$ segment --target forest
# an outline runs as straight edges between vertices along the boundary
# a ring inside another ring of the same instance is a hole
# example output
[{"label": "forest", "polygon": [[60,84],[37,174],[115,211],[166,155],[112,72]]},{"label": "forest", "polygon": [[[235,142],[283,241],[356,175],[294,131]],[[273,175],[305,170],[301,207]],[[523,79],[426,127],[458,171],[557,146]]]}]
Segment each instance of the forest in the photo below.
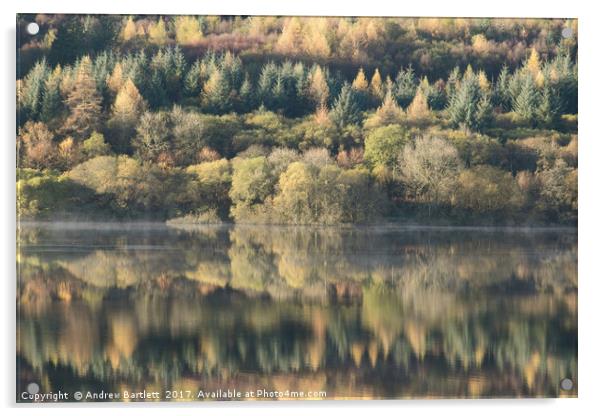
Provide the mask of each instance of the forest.
[{"label": "forest", "polygon": [[[577,21],[569,19],[502,19],[197,16],[22,15],[17,18],[17,214],[24,219],[158,220],[173,223],[352,224],[387,222],[434,224],[575,224],[577,220],[578,145],[577,132],[578,102]],[[29,35],[24,27],[33,20],[41,27],[37,36]]]}]

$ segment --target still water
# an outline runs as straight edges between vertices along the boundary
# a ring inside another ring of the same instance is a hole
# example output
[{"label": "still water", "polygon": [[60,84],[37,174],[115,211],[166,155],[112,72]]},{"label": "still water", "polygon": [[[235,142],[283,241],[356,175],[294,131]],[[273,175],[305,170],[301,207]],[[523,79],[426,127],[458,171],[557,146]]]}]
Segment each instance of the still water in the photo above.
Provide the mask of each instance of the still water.
[{"label": "still water", "polygon": [[[17,352],[17,400],[32,381],[44,392],[122,392],[156,392],[161,400],[196,400],[199,391],[219,399],[227,398],[228,391],[251,392],[260,390],[287,398],[335,398],[571,397],[577,395],[577,235],[574,229],[544,230],[380,227],[314,228],[219,226],[176,228],[154,224],[22,224],[18,235]],[[569,391],[560,390],[561,379],[573,379],[574,387]]]}]

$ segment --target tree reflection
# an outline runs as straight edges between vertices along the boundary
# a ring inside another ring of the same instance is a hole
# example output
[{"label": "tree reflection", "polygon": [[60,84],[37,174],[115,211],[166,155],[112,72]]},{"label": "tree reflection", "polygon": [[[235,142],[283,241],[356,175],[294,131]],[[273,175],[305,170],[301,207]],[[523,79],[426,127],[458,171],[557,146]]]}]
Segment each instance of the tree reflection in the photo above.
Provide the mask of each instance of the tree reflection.
[{"label": "tree reflection", "polygon": [[327,390],[329,397],[466,397],[557,396],[559,379],[577,377],[576,234],[569,232],[515,232],[420,230],[369,228],[324,228],[238,227],[230,228],[85,230],[36,227],[23,229],[18,264],[20,270],[18,340],[19,383],[26,385],[34,376],[48,392],[63,385],[124,388],[258,388]]}]

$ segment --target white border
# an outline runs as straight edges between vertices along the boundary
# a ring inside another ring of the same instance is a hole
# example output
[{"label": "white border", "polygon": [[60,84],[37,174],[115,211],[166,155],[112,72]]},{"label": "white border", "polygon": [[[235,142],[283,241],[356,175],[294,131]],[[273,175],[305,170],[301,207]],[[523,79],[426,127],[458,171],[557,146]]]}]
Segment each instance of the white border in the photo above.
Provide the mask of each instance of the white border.
[{"label": "white border", "polygon": [[[2,247],[1,254],[4,286],[1,309],[4,320],[5,337],[0,346],[3,363],[0,378],[0,404],[8,410],[7,414],[19,413],[70,414],[112,414],[141,413],[152,415],[173,412],[180,414],[213,414],[226,415],[243,412],[249,415],[284,414],[307,416],[308,412],[322,414],[343,412],[360,416],[371,410],[386,414],[486,415],[540,413],[548,415],[589,414],[598,413],[602,371],[600,364],[601,275],[598,261],[601,207],[599,187],[602,119],[600,115],[601,89],[600,29],[602,22],[593,1],[547,1],[531,2],[516,0],[471,2],[466,0],[409,2],[378,0],[349,1],[341,0],[304,1],[270,0],[169,1],[139,0],[86,2],[81,0],[49,0],[45,1],[21,0],[12,4],[2,3],[2,70],[0,97],[2,104],[2,137],[0,194],[2,198]],[[579,159],[579,316],[579,398],[559,400],[471,400],[273,403],[221,403],[183,404],[176,407],[170,404],[100,405],[83,407],[49,405],[44,407],[15,406],[15,340],[15,148],[14,143],[15,115],[15,17],[16,12],[82,13],[208,14],[305,15],[429,16],[500,17],[579,17],[579,134],[580,138]]]}]

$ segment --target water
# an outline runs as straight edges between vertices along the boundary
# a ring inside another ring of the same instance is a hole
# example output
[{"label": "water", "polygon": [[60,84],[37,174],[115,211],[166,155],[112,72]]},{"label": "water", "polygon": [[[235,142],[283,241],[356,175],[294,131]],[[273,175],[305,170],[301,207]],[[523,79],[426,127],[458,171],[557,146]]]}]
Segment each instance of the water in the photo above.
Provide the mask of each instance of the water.
[{"label": "water", "polygon": [[[17,399],[31,381],[40,384],[40,391],[157,392],[161,400],[193,400],[199,392],[222,394],[262,390],[282,393],[284,398],[299,398],[300,392],[324,398],[539,397],[577,396],[577,237],[575,229],[523,230],[379,227],[350,228],[224,227],[171,228],[163,225],[24,224],[21,228],[18,256]],[[573,390],[564,393],[559,386],[563,378],[574,380]]]}]

